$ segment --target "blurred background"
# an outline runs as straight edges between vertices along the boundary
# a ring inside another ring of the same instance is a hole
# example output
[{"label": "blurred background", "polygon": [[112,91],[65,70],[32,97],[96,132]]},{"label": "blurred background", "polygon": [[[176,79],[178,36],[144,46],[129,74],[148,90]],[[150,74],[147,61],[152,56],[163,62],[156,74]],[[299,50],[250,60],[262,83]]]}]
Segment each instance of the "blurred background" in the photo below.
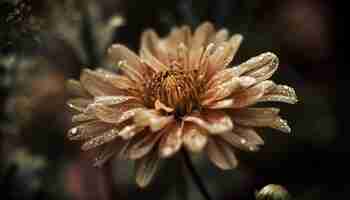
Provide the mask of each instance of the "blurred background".
[{"label": "blurred background", "polygon": [[192,158],[213,199],[255,200],[255,192],[270,183],[283,185],[294,199],[347,199],[346,190],[350,189],[346,175],[348,171],[346,160],[349,135],[343,134],[345,122],[335,116],[346,115],[346,111],[337,107],[346,100],[339,100],[336,108],[336,69],[345,67],[344,21],[345,8],[333,1],[319,0],[273,0],[269,1],[255,0],[167,0],[142,1],[132,0],[66,0],[56,1],[34,0],[0,0],[0,103],[1,107],[0,126],[0,169],[1,199],[7,200],[26,199],[100,200],[149,198],[156,199],[203,199],[177,157],[166,162],[151,185],[142,191],[134,184],[133,163],[115,159],[101,169],[93,168],[89,156],[79,151],[79,144],[67,141],[65,135],[70,126],[70,114],[64,104],[68,97],[64,83],[67,78],[78,78],[82,68],[104,67],[106,49],[113,43],[121,43],[137,51],[141,32],[147,28],[153,28],[162,36],[166,35],[173,26],[185,24],[195,27],[201,22],[209,20],[218,28],[226,27],[233,33],[243,33],[244,40],[233,64],[237,64],[265,51],[275,52],[280,58],[280,67],[272,79],[279,83],[294,87],[300,100],[296,105],[279,104],[283,118],[288,119],[293,132],[289,135],[268,129],[260,131],[266,145],[257,153],[237,152],[241,163],[235,171],[221,171],[212,165],[205,156],[197,155]]}]

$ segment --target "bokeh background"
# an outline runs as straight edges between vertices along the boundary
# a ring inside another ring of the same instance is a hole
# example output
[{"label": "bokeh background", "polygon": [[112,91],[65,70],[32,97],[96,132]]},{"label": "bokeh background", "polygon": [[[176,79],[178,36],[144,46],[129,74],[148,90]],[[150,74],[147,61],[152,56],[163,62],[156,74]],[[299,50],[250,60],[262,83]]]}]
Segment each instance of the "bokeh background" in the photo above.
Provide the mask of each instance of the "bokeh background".
[{"label": "bokeh background", "polygon": [[0,5],[0,102],[1,109],[0,124],[0,169],[1,199],[7,200],[18,199],[88,200],[133,199],[145,198],[158,199],[203,199],[178,157],[166,161],[152,184],[144,190],[138,189],[134,182],[133,163],[115,159],[101,169],[92,168],[89,156],[80,152],[79,145],[68,141],[65,135],[70,126],[70,114],[65,105],[68,95],[65,90],[65,79],[78,78],[82,68],[106,67],[104,55],[107,47],[113,43],[121,43],[137,51],[141,32],[147,28],[153,28],[161,35],[166,35],[173,26],[185,24],[195,27],[200,23],[209,20],[218,28],[225,27],[232,33],[242,33],[245,39],[232,65],[234,65],[265,51],[275,52],[280,58],[280,67],[272,80],[294,87],[300,100],[296,105],[279,104],[283,117],[288,120],[293,132],[289,135],[268,129],[261,131],[266,144],[258,153],[239,152],[240,166],[234,171],[221,171],[210,164],[204,156],[198,155],[192,157],[199,172],[214,199],[255,199],[255,192],[270,183],[283,185],[295,199],[309,200],[328,199],[349,199],[346,190],[350,188],[347,177],[347,135],[343,134],[345,122],[336,116],[346,115],[346,111],[337,107],[341,102],[336,101],[337,80],[336,69],[346,67],[344,46],[345,9],[337,10],[343,5],[336,5],[336,1],[316,0],[273,0],[269,1],[255,0],[167,0],[142,1],[134,0],[63,0],[59,1],[31,0],[1,0]]}]

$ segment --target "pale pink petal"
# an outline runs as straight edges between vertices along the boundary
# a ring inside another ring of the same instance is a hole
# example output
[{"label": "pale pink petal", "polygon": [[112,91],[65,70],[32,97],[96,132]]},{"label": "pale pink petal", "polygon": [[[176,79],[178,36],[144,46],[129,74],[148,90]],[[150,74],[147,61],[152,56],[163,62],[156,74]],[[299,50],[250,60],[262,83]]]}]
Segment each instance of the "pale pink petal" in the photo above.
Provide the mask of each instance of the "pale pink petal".
[{"label": "pale pink petal", "polygon": [[68,131],[68,135],[67,135],[70,140],[83,140],[91,138],[96,136],[112,128],[114,126],[111,124],[106,123],[99,121],[93,121],[85,123],[84,123],[78,126],[72,128]]},{"label": "pale pink petal", "polygon": [[232,130],[233,126],[232,120],[230,118],[226,113],[218,110],[212,110],[210,111],[205,113],[201,113],[201,115],[195,114],[190,115],[183,118],[184,122],[185,121],[191,122],[208,131],[209,133],[214,134],[218,134]]},{"label": "pale pink petal", "polygon": [[163,116],[158,113],[154,110],[152,110],[142,109],[137,112],[134,118],[134,121],[136,125],[141,127],[145,127],[149,126],[151,130],[151,131],[155,132],[161,129],[173,121],[173,116]]},{"label": "pale pink petal", "polygon": [[155,152],[153,152],[138,160],[137,159],[135,167],[136,169],[136,181],[139,187],[143,188],[147,186],[150,183],[156,172],[160,161],[160,159],[157,153]]},{"label": "pale pink petal", "polygon": [[208,145],[206,147],[207,153],[209,158],[212,162],[214,164],[221,169],[226,170],[236,168],[238,164],[238,161],[235,155],[235,153],[233,149],[226,143],[222,141],[217,138],[218,139],[211,139],[208,141]]},{"label": "pale pink petal", "polygon": [[286,121],[279,117],[278,112],[279,114],[279,109],[275,108],[247,108],[245,109],[232,111],[232,120],[237,123],[244,126],[263,127],[268,127],[273,128],[279,130],[283,132],[290,133],[291,130]]},{"label": "pale pink petal", "polygon": [[185,123],[183,133],[183,141],[186,148],[192,152],[193,152],[197,153],[202,151],[206,145],[208,140],[208,136],[204,134],[202,134],[199,127],[193,124],[189,123]]},{"label": "pale pink petal", "polygon": [[154,104],[155,110],[159,111],[162,110],[169,113],[174,111],[174,109],[170,107],[169,107],[164,104],[158,99],[157,99]]},{"label": "pale pink petal", "polygon": [[223,28],[224,29],[221,29],[217,32],[211,37],[209,42],[216,43],[220,43],[226,41],[228,38],[229,34],[228,30]]},{"label": "pale pink petal", "polygon": [[170,68],[165,64],[163,63],[159,60],[153,55],[148,51],[144,50],[141,50],[140,53],[142,60],[145,64],[147,66],[153,71],[157,73],[159,72],[168,70]]},{"label": "pale pink petal", "polygon": [[182,138],[183,132],[183,122],[181,123],[177,123],[175,126],[168,130],[168,132],[163,136],[162,137],[159,143],[159,156],[162,158],[167,158],[173,155],[177,152],[178,152],[181,147],[183,142]]}]

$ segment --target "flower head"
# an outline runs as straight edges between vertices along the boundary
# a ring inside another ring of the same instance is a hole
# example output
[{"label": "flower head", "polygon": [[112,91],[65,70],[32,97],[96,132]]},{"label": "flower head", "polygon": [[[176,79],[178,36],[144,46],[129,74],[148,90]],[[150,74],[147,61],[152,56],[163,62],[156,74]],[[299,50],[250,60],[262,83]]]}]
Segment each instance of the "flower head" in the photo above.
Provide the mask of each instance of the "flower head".
[{"label": "flower head", "polygon": [[78,112],[72,119],[77,125],[69,131],[68,136],[71,140],[79,140],[83,142],[82,149],[87,150],[95,149],[98,153],[95,162],[95,166],[100,166],[116,154],[126,159],[136,160],[136,179],[138,184],[143,187],[149,183],[157,168],[160,159],[172,156],[182,148],[192,152],[206,152],[210,160],[221,169],[231,169],[237,166],[237,160],[234,152],[235,148],[248,151],[256,151],[263,142],[262,138],[255,132],[255,127],[269,127],[285,132],[290,132],[290,128],[284,120],[279,117],[279,108],[270,108],[252,107],[255,103],[273,101],[295,103],[297,99],[294,91],[291,87],[280,85],[268,80],[276,70],[278,66],[278,57],[272,53],[264,53],[249,60],[237,66],[228,67],[242,42],[242,35],[236,34],[230,37],[226,28],[216,31],[211,23],[203,23],[192,34],[189,27],[185,26],[173,29],[167,37],[161,38],[152,30],[145,31],[142,35],[139,56],[134,53],[124,46],[117,44],[112,46],[108,51],[109,59],[118,66],[118,72],[110,72],[102,69],[92,70],[83,70],[80,81],[70,80],[68,84],[70,90],[79,97],[69,100],[68,105]]}]

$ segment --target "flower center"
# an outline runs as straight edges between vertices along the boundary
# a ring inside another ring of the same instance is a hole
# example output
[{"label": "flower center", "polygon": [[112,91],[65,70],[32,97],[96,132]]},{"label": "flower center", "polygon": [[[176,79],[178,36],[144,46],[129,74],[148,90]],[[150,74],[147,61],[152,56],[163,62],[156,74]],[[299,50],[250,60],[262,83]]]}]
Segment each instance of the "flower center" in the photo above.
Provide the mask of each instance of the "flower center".
[{"label": "flower center", "polygon": [[195,71],[187,71],[177,70],[171,69],[171,70],[160,72],[153,75],[152,79],[147,82],[146,87],[146,92],[145,97],[146,103],[150,106],[154,106],[155,101],[158,100],[162,103],[168,107],[172,108],[177,116],[182,116],[192,111],[198,104],[198,94],[199,90],[198,83],[196,83],[195,76],[196,75]]}]

